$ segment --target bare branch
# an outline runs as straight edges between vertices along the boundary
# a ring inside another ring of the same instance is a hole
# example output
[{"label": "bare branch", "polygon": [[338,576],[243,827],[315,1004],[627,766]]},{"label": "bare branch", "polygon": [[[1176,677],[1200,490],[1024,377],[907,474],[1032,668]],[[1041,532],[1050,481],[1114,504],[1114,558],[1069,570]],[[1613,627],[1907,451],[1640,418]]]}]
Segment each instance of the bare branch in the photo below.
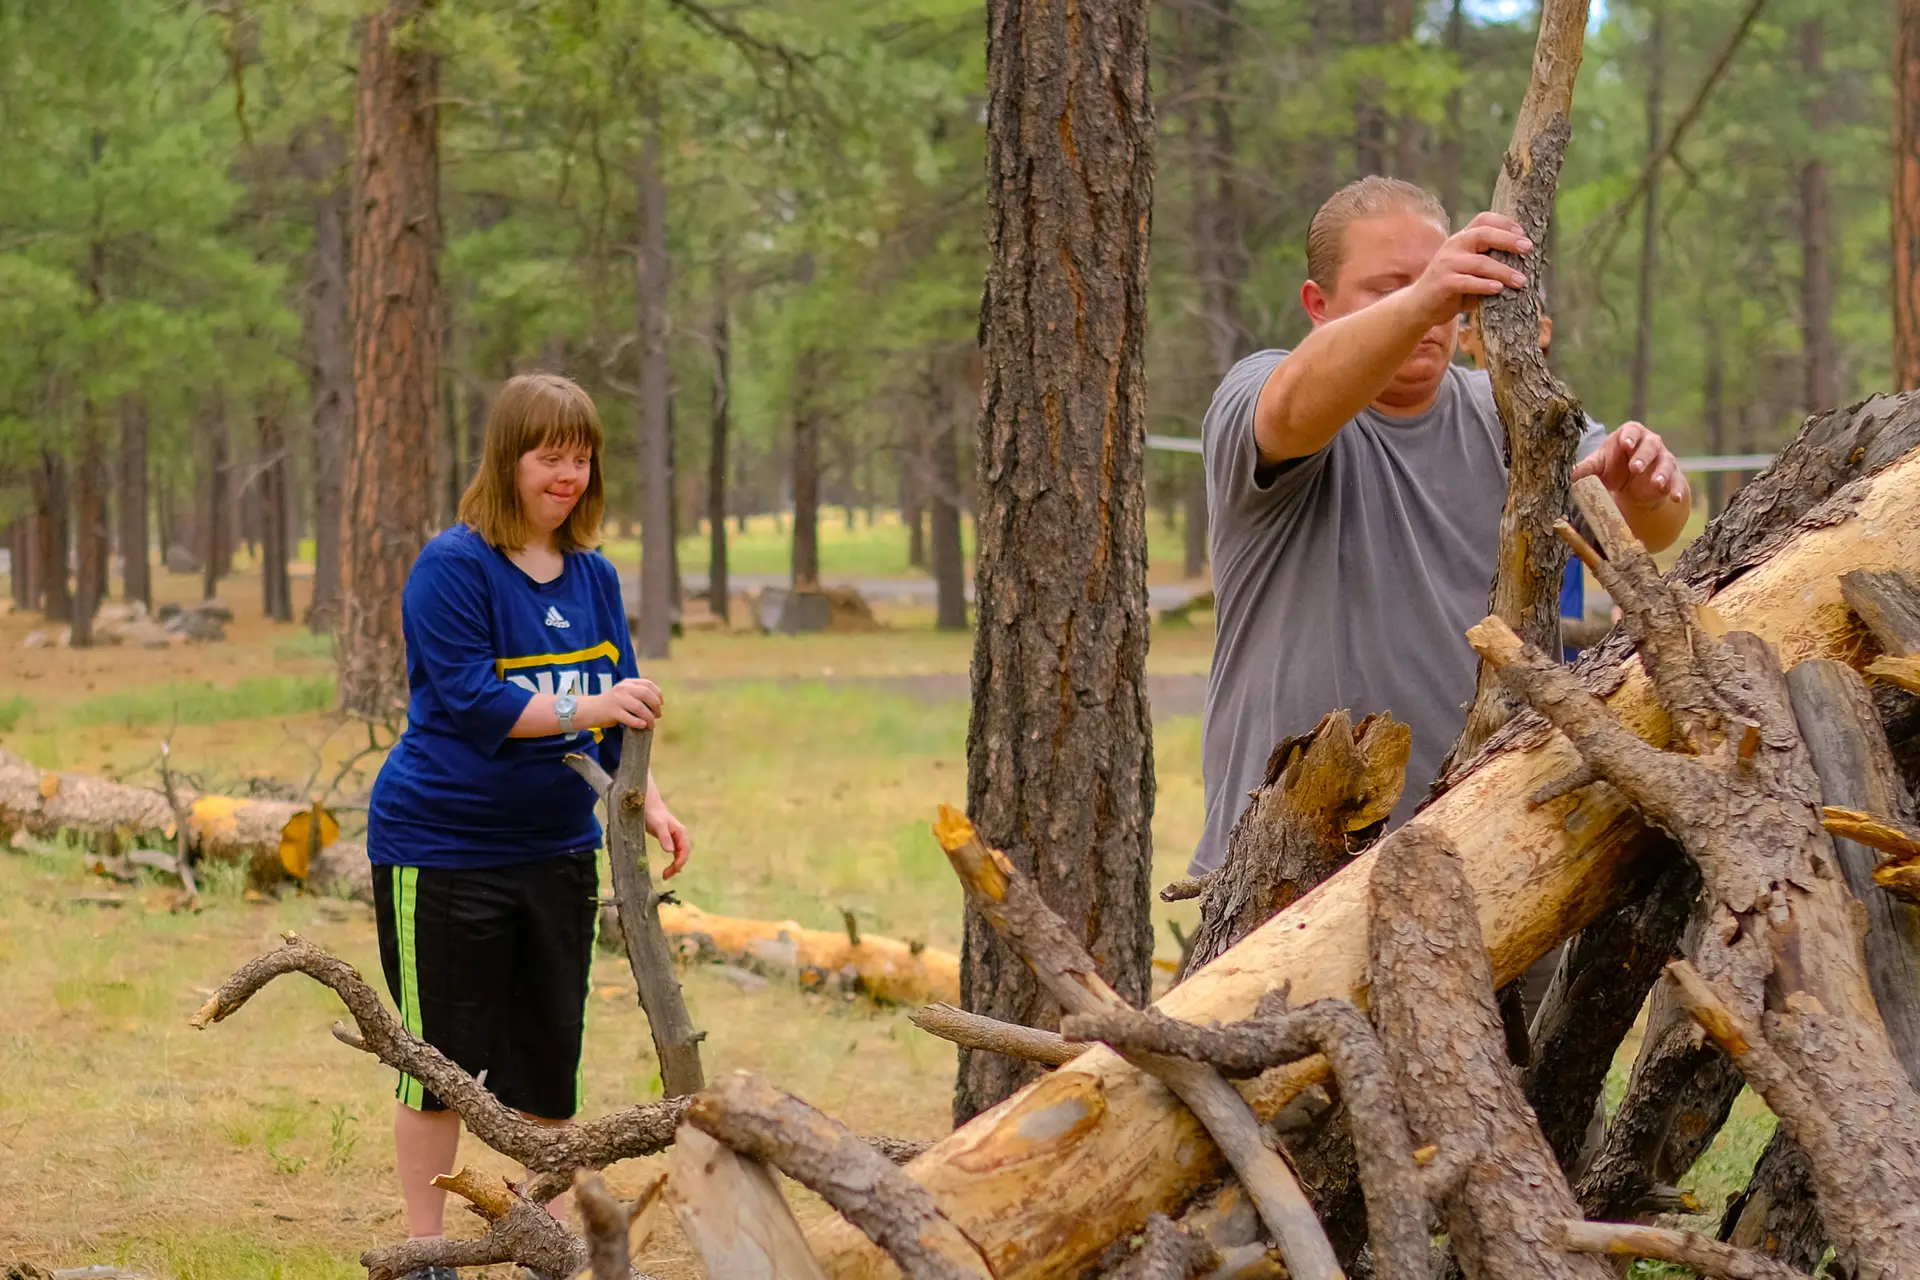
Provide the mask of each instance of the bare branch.
[{"label": "bare branch", "polygon": [[915,1026],[937,1037],[970,1049],[999,1053],[1014,1058],[1056,1066],[1072,1060],[1084,1051],[1083,1047],[1068,1043],[1055,1033],[1010,1023],[965,1011],[945,1003],[934,1003],[917,1008],[908,1016]]}]

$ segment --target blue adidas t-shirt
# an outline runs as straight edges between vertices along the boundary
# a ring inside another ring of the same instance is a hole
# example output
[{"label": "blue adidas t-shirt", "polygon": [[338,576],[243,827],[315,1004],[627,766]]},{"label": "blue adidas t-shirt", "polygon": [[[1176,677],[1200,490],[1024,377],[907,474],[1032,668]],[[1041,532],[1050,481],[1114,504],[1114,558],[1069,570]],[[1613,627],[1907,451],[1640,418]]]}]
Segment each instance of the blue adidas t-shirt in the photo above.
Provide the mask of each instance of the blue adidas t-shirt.
[{"label": "blue adidas t-shirt", "polygon": [[410,694],[407,727],[376,778],[369,814],[368,849],[373,864],[470,868],[525,862],[597,847],[601,837],[592,789],[563,762],[569,751],[593,754],[610,774],[618,768],[620,734],[582,731],[570,742],[563,735],[511,739],[508,734],[535,693],[594,695],[637,673],[617,572],[598,552],[568,554],[559,577],[538,584],[464,523],[443,532],[427,543],[410,574],[403,595],[403,622]]}]

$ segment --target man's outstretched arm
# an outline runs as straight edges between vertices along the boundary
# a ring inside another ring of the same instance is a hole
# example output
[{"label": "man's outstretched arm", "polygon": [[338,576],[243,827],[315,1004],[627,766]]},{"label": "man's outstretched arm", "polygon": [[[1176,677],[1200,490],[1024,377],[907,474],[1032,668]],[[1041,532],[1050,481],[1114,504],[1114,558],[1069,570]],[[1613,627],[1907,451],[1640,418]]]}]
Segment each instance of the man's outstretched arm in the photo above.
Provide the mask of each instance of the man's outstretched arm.
[{"label": "man's outstretched arm", "polygon": [[1510,287],[1525,287],[1526,276],[1488,256],[1495,249],[1524,255],[1533,247],[1515,220],[1486,212],[1445,242],[1419,278],[1392,288],[1363,308],[1333,320],[1316,317],[1315,330],[1268,376],[1255,407],[1254,432],[1263,462],[1275,463],[1308,456],[1325,447],[1342,427],[1381,395],[1394,374],[1428,332],[1458,315],[1465,306]]}]

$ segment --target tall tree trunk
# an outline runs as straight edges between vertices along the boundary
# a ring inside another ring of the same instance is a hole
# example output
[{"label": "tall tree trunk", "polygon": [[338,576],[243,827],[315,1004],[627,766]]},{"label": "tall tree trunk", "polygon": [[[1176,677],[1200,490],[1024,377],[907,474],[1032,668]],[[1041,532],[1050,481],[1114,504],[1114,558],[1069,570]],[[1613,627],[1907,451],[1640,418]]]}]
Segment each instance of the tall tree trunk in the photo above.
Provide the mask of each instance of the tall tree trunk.
[{"label": "tall tree trunk", "polygon": [[711,335],[714,363],[709,422],[708,510],[709,530],[709,606],[712,613],[724,621],[730,621],[730,591],[726,518],[727,511],[728,443],[730,421],[730,332],[728,284],[724,270],[718,275]]},{"label": "tall tree trunk", "polygon": [[145,402],[130,396],[119,402],[118,502],[117,507],[120,552],[123,564],[123,597],[127,602],[141,602],[150,609],[153,604],[149,531],[148,460],[148,414]]},{"label": "tall tree trunk", "polygon": [[97,407],[90,403],[83,406],[74,476],[76,523],[75,529],[76,557],[75,591],[70,644],[76,649],[93,646],[93,619],[107,592],[108,560],[106,447]]},{"label": "tall tree trunk", "polygon": [[1897,3],[1893,75],[1895,89],[1893,147],[1892,234],[1892,294],[1894,322],[1893,374],[1898,391],[1920,387],[1920,0],[1901,0]]},{"label": "tall tree trunk", "polygon": [[29,536],[31,516],[17,516],[8,523],[6,539],[9,559],[9,577],[10,599],[16,611],[23,611],[31,608],[27,592],[27,566],[29,555],[26,544]]},{"label": "tall tree trunk", "polygon": [[640,250],[636,256],[639,351],[639,426],[638,441],[641,553],[636,649],[641,659],[667,658],[672,635],[673,554],[670,398],[667,295],[666,195],[661,153],[660,114],[656,88],[649,84],[644,91],[644,128],[636,174]]},{"label": "tall tree trunk", "polygon": [[[986,385],[976,469],[977,617],[968,748],[968,810],[983,840],[1004,852],[1083,939],[1110,985],[1138,1004],[1149,995],[1152,936],[1149,912],[1153,767],[1144,663],[1147,644],[1144,336],[1154,131],[1147,72],[1148,8],[1144,0],[1119,0],[1078,10],[990,0],[988,44],[989,264],[982,318]],[[960,993],[966,1009],[1031,1026],[1056,1026],[1059,1011],[971,906],[966,917]],[[962,1120],[1001,1100],[1035,1072],[998,1055],[961,1051],[954,1110]]]},{"label": "tall tree trunk", "polygon": [[70,583],[71,530],[69,469],[66,459],[55,451],[43,449],[35,496],[39,509],[41,533],[42,609],[48,621],[69,622],[73,615],[73,598]]},{"label": "tall tree trunk", "polygon": [[1823,152],[1825,131],[1830,114],[1823,58],[1823,18],[1816,16],[1800,24],[1799,47],[1802,77],[1809,95],[1805,110],[1811,141],[1800,171],[1802,218],[1802,315],[1805,412],[1812,413],[1836,406],[1839,399],[1836,359],[1831,323],[1833,301],[1834,245],[1828,165]]},{"label": "tall tree trunk", "polygon": [[288,502],[288,470],[283,429],[277,411],[260,414],[257,421],[261,462],[259,507],[261,519],[263,614],[269,619],[279,622],[292,622],[291,587],[288,561],[291,555]]},{"label": "tall tree trunk", "polygon": [[[1463,95],[1457,84],[1448,94],[1445,104],[1445,128],[1440,157],[1440,193],[1442,202],[1451,218],[1459,219],[1462,211],[1462,172],[1464,161]],[[1465,23],[1464,0],[1451,0],[1445,32],[1445,46],[1457,67],[1464,72],[1463,57]]]},{"label": "tall tree trunk", "polygon": [[1642,203],[1642,236],[1638,275],[1637,313],[1628,417],[1638,422],[1647,420],[1654,332],[1654,313],[1658,267],[1658,227],[1659,165],[1654,162],[1663,145],[1662,99],[1665,74],[1664,66],[1666,11],[1663,0],[1655,0],[1643,57],[1647,78],[1645,101],[1646,157],[1649,173]]},{"label": "tall tree trunk", "polygon": [[928,568],[923,510],[924,466],[923,424],[910,427],[911,445],[902,449],[899,460],[899,485],[901,518],[908,535],[907,561],[910,568]]},{"label": "tall tree trunk", "polygon": [[974,371],[977,349],[970,343],[937,356],[934,379],[939,395],[928,446],[931,561],[936,585],[936,629],[962,631],[968,626],[960,501],[958,441],[960,431],[975,422],[979,403]]},{"label": "tall tree trunk", "polygon": [[405,707],[406,693],[400,602],[405,580],[426,538],[430,513],[432,447],[438,416],[440,337],[438,258],[441,241],[437,100],[439,92],[439,61],[421,30],[431,0],[389,0],[388,7],[365,19],[356,87],[356,159],[352,206],[350,289],[353,330],[354,437],[347,456],[340,640],[340,690],[343,710],[370,718],[386,718]]},{"label": "tall tree trunk", "polygon": [[[1719,323],[1708,310],[1703,316],[1704,342],[1704,371],[1702,395],[1708,450],[1711,455],[1724,455],[1727,450],[1727,437],[1724,347]],[[1728,497],[1728,472],[1714,472],[1708,480],[1709,519],[1716,518],[1725,507]]]},{"label": "tall tree trunk", "polygon": [[[1357,85],[1354,108],[1356,177],[1384,173],[1388,171],[1387,148],[1387,114],[1379,100],[1382,88],[1376,77],[1363,77]],[[1357,46],[1377,46],[1385,42],[1387,26],[1386,0],[1351,0],[1352,43]]]},{"label": "tall tree trunk", "polygon": [[[338,624],[340,612],[345,446],[354,421],[353,343],[348,290],[349,255],[348,232],[350,191],[344,177],[335,175],[315,204],[315,247],[310,261],[305,321],[311,374],[310,390],[313,467],[314,577],[306,626],[315,634],[330,634]],[[328,166],[330,172],[338,168],[338,158]]]},{"label": "tall tree trunk", "polygon": [[217,597],[219,581],[230,571],[232,550],[229,533],[230,487],[230,467],[226,418],[223,407],[216,410],[209,420],[202,461],[203,473],[202,487],[203,497],[197,524],[202,543],[202,599]]},{"label": "tall tree trunk", "polygon": [[676,453],[677,429],[673,397],[669,393],[667,419],[667,456],[668,528],[671,535],[668,544],[670,620],[679,618],[683,610],[683,597],[678,555],[679,541],[683,531],[680,519],[681,506]]},{"label": "tall tree trunk", "polygon": [[803,347],[795,359],[792,396],[793,442],[791,465],[794,517],[791,558],[792,585],[797,588],[819,585],[818,512],[820,493],[820,420],[814,401],[814,382],[819,355],[810,347]]}]

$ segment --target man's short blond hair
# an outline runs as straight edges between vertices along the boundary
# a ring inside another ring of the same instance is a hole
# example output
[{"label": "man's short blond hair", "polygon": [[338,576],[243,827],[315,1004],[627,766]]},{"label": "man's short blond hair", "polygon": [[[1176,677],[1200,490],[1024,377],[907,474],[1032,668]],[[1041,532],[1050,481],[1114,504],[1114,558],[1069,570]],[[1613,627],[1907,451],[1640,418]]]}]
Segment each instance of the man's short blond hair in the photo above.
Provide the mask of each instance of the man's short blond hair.
[{"label": "man's short blond hair", "polygon": [[1323,203],[1309,224],[1306,243],[1308,277],[1330,292],[1335,289],[1345,255],[1345,231],[1355,221],[1396,213],[1411,213],[1431,218],[1443,231],[1450,231],[1450,218],[1438,197],[1424,188],[1399,179],[1371,174],[1343,186]]}]

